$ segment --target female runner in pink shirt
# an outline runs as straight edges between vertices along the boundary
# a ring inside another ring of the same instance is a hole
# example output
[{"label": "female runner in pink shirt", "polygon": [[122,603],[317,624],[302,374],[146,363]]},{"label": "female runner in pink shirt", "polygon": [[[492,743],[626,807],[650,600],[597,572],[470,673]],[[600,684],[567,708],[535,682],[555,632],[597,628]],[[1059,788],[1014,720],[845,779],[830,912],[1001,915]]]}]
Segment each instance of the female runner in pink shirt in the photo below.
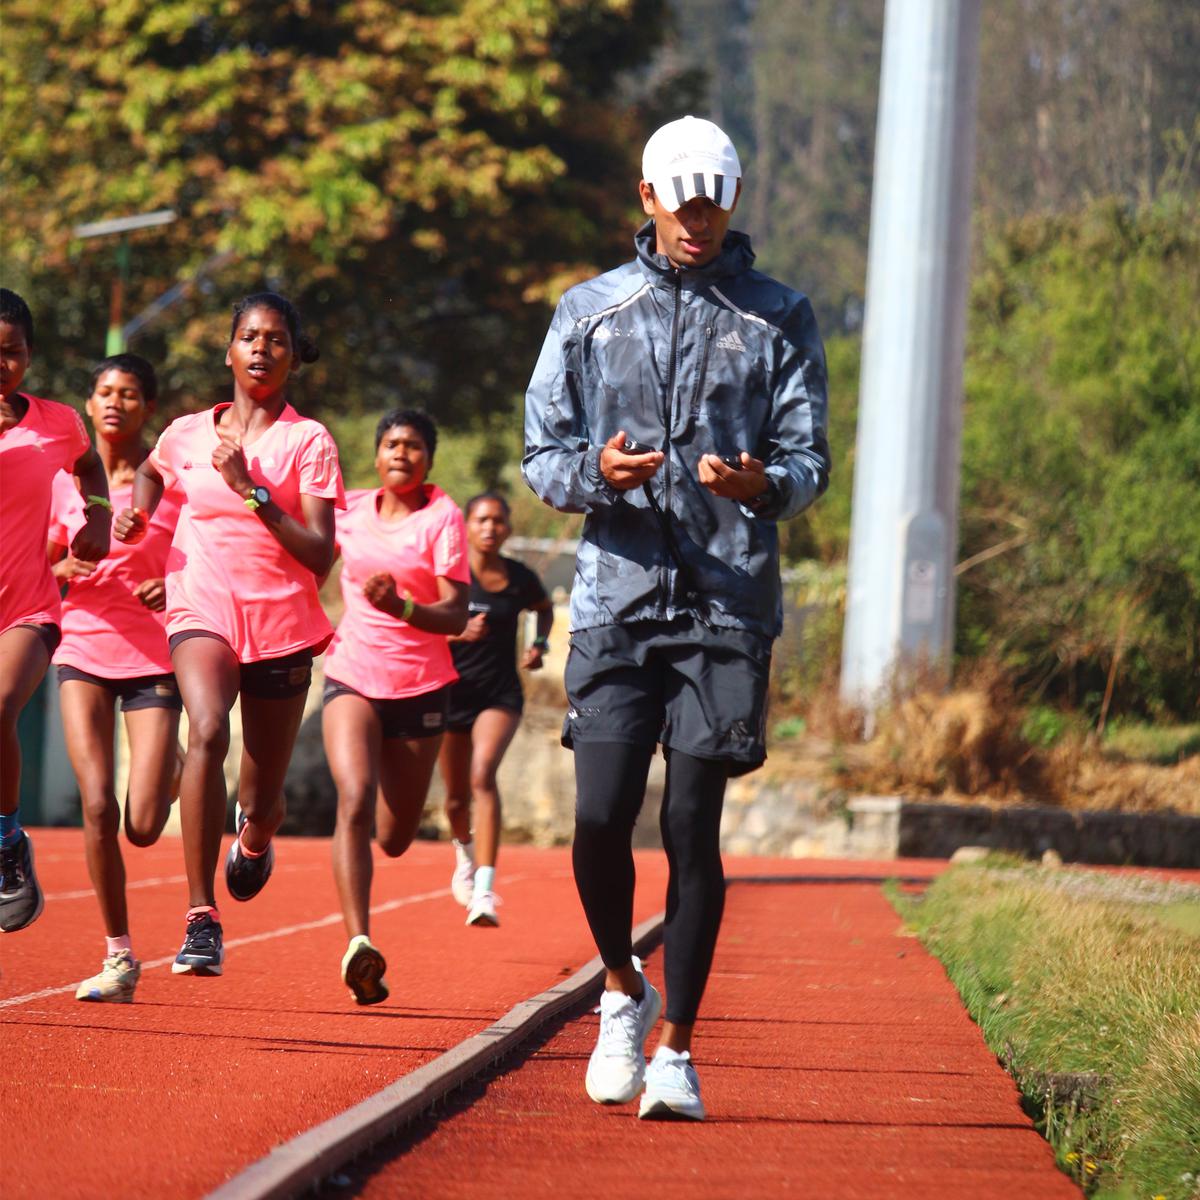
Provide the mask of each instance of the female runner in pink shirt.
[{"label": "female runner in pink shirt", "polygon": [[350,943],[342,962],[342,977],[359,1005],[386,1000],[385,959],[369,940],[369,905],[373,865],[371,845],[372,823],[380,849],[390,858],[404,854],[416,834],[445,725],[449,685],[456,677],[446,639],[466,627],[469,576],[462,514],[447,494],[425,481],[436,450],[436,427],[424,412],[397,409],[382,417],[376,432],[376,466],[382,487],[350,493],[346,515],[338,521],[337,541],[344,560],[340,583],[346,609],[325,662],[323,731],[326,754],[339,795],[332,865]]},{"label": "female runner in pink shirt", "polygon": [[229,714],[240,692],[243,742],[238,791],[237,835],[225,862],[226,885],[235,900],[249,900],[265,885],[274,863],[271,839],[284,817],[283,781],[304,708],[314,655],[326,647],[333,633],[318,600],[317,587],[333,563],[335,508],[345,504],[335,443],[323,425],[299,415],[286,400],[288,381],[301,362],[315,361],[317,350],[300,332],[298,315],[289,301],[273,293],[257,293],[235,305],[226,363],[233,373],[234,401],[172,422],[136,474],[132,505],[119,515],[114,530],[120,541],[139,541],[167,485],[182,490],[186,498],[167,563],[167,631],[172,661],[188,718],[188,744],[180,791],[181,819],[190,898],[185,940],[172,969],[177,974],[217,975],[223,971],[223,938],[214,885],[226,810],[223,763],[230,744]]},{"label": "female runner in pink shirt", "polygon": [[[48,547],[56,578],[66,586],[62,614],[62,641],[54,656],[67,749],[80,790],[87,864],[106,932],[106,947],[101,972],[78,985],[77,1000],[131,1003],[141,970],[131,943],[125,889],[125,871],[119,842],[120,814],[114,783],[115,711],[119,699],[131,750],[124,820],[128,841],[141,848],[156,843],[168,816],[177,767],[177,739],[181,701],[171,664],[164,624],[166,560],[180,511],[178,495],[169,492],[157,506],[144,540],[133,546],[116,541],[100,565],[82,560],[67,551],[72,537],[84,520],[83,505],[65,472],[56,476]],[[110,498],[117,510],[130,507],[134,474],[149,453],[142,434],[157,401],[157,382],[153,366],[138,355],[120,354],[103,360],[94,371],[86,410],[96,432],[96,446],[107,476]]]},{"label": "female runner in pink shirt", "polygon": [[71,471],[85,500],[85,519],[72,541],[72,553],[79,559],[95,563],[108,553],[111,512],[104,469],[74,408],[17,391],[32,358],[34,339],[32,315],[24,300],[10,289],[0,288],[0,932],[14,932],[33,922],[43,909],[43,896],[37,882],[31,840],[21,827],[18,810],[21,759],[16,720],[40,683],[60,638],[60,597],[46,553],[53,478],[62,470]]}]

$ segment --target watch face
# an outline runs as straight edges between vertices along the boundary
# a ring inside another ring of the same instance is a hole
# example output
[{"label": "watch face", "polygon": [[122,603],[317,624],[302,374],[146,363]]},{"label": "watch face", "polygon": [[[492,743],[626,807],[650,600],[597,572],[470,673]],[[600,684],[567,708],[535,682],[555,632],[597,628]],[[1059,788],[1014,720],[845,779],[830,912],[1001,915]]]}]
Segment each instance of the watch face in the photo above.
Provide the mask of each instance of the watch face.
[{"label": "watch face", "polygon": [[253,488],[251,494],[253,499],[261,505],[267,503],[270,498],[269,490],[265,487],[260,485]]}]

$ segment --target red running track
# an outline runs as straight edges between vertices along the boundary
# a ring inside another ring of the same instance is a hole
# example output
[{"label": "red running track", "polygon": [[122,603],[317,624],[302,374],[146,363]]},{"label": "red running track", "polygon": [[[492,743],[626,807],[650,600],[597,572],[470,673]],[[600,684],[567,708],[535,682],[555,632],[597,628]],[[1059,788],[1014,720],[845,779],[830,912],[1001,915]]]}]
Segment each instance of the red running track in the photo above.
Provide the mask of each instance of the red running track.
[{"label": "red running track", "polygon": [[[201,1196],[288,1139],[351,1106],[489,1025],[515,1004],[570,974],[595,954],[574,894],[567,850],[504,849],[500,930],[467,929],[447,887],[453,858],[446,844],[419,843],[400,861],[377,859],[373,936],[389,958],[392,1000],[371,1010],[355,1008],[337,977],[344,941],[324,840],[280,840],[278,866],[268,889],[249,905],[222,905],[229,955],[222,979],[173,978],[168,969],[182,934],[184,893],[179,842],[127,853],[135,946],[147,966],[133,1006],[76,1003],[73,987],[99,965],[102,930],[87,880],[79,831],[43,830],[34,833],[48,908],[33,928],[0,938],[4,1195],[8,1197]],[[632,1108],[598,1109],[582,1093],[582,1072],[596,1032],[594,1016],[568,1024],[522,1066],[492,1082],[474,1107],[442,1123],[397,1163],[360,1176],[364,1194],[380,1196],[556,1196],[620,1164],[614,1196],[819,1194],[850,1197],[1077,1196],[1020,1110],[1013,1085],[986,1049],[940,967],[911,939],[898,939],[899,922],[874,884],[740,884],[732,888],[697,1052],[712,1120],[695,1128],[640,1124]],[[733,860],[729,874],[934,874],[945,865]],[[662,854],[639,854],[638,922],[660,910],[666,877]]]},{"label": "red running track", "polygon": [[[900,931],[899,921],[877,885],[739,885],[730,888],[722,934],[694,1049],[710,1119],[701,1125],[639,1122],[635,1105],[598,1107],[584,1095],[583,1077],[599,1019],[591,1015],[565,1025],[516,1069],[491,1080],[483,1094],[396,1153],[383,1148],[343,1172],[342,1188],[325,1187],[322,1197],[480,1199],[598,1194],[612,1200],[786,1196],[894,1200],[1060,1200],[1082,1194],[1055,1166],[1052,1153],[1020,1108],[1016,1087],[986,1048],[939,964]],[[661,953],[648,959],[649,976],[661,988]]]},{"label": "red running track", "polygon": [[[575,971],[595,954],[578,906],[567,852],[505,847],[499,880],[501,929],[468,928],[448,889],[454,858],[448,844],[418,843],[401,860],[376,859],[372,936],[388,958],[391,999],[383,1005],[358,1009],[339,979],[345,944],[325,839],[280,839],[276,870],[265,892],[247,905],[227,899],[221,906],[227,949],[225,975],[209,979],[171,975],[169,965],[181,942],[186,901],[180,843],[167,837],[149,850],[123,848],[129,873],[131,922],[136,952],[146,965],[133,1005],[84,1004],[73,999],[76,984],[99,969],[104,936],[85,868],[80,831],[33,830],[38,871],[47,899],[44,915],[26,930],[0,937],[0,1090],[5,1098],[1,1154],[4,1200],[82,1197],[194,1197],[204,1195],[279,1143],[338,1113],[492,1023],[514,1005]],[[641,857],[637,921],[660,911],[666,871],[660,853]]]}]

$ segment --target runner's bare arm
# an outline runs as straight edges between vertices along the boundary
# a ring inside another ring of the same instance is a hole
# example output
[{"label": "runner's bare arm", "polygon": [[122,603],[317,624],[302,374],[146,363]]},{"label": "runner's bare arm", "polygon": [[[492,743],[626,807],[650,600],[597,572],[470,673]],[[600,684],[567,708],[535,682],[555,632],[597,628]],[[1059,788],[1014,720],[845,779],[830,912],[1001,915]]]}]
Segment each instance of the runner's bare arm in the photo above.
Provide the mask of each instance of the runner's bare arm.
[{"label": "runner's bare arm", "polygon": [[117,540],[130,544],[136,544],[144,538],[150,518],[156,509],[164,490],[164,479],[149,457],[141,463],[135,475],[131,498],[131,506],[116,515],[113,527],[113,533]]},{"label": "runner's bare arm", "polygon": [[405,616],[410,600],[397,592],[394,579],[387,572],[380,572],[367,579],[363,586],[363,591],[370,603],[380,610],[426,632],[448,635],[460,634],[466,626],[468,609],[468,585],[442,576],[437,577],[439,600],[428,604],[414,604]]},{"label": "runner's bare arm", "polygon": [[104,466],[94,448],[90,445],[75,463],[72,470],[78,488],[85,501],[85,523],[72,540],[71,551],[77,559],[94,562],[104,558],[109,551],[112,519],[111,506],[106,503],[90,503],[88,498],[95,497],[104,502],[108,501],[108,484]]}]

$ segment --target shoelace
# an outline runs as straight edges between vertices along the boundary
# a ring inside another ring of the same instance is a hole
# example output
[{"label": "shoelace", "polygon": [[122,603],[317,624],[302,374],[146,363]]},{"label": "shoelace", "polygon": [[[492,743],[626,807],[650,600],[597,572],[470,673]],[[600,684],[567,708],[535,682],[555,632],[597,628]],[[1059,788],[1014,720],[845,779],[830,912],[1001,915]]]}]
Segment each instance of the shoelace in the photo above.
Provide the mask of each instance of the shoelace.
[{"label": "shoelace", "polygon": [[675,1091],[699,1094],[698,1078],[690,1062],[668,1061],[651,1062],[650,1070],[655,1078],[656,1086]]},{"label": "shoelace", "polygon": [[9,890],[16,888],[20,884],[22,877],[20,866],[19,842],[9,847],[0,847],[0,889]]},{"label": "shoelace", "polygon": [[215,949],[216,943],[216,936],[212,919],[205,915],[189,919],[185,937],[185,941],[189,947],[200,950]]},{"label": "shoelace", "polygon": [[635,1052],[639,1030],[639,1013],[637,1004],[633,1002],[629,1005],[622,1005],[617,1011],[605,1012],[602,1004],[599,1010],[601,1017],[600,1041],[604,1048],[603,1052],[606,1057],[625,1057]]}]

